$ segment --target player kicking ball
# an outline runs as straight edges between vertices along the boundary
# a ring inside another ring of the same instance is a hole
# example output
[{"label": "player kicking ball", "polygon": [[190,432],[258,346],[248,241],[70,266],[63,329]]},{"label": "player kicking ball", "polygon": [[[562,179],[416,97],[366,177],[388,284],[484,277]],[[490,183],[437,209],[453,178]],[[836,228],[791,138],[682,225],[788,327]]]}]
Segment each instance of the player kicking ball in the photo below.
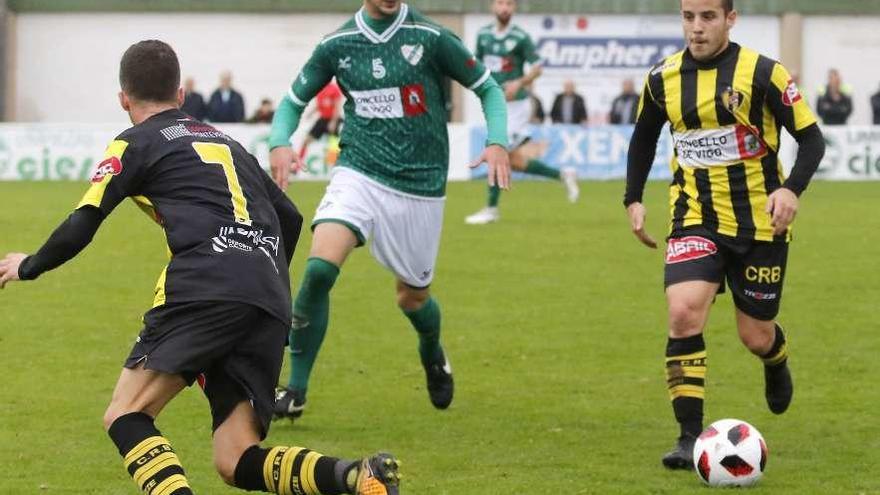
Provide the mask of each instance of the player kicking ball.
[{"label": "player kicking ball", "polygon": [[453,400],[454,385],[451,367],[440,341],[442,311],[430,292],[440,241],[448,171],[449,149],[443,87],[449,77],[475,92],[481,100],[489,131],[488,144],[475,166],[484,161],[489,164],[489,185],[508,188],[509,170],[504,93],[485,68],[453,34],[398,0],[365,0],[362,8],[343,26],[323,39],[291,86],[275,114],[270,140],[272,169],[277,183],[285,189],[291,168],[300,167],[288,140],[299,124],[304,107],[334,76],[346,97],[340,155],[312,223],[314,235],[306,269],[294,304],[290,343],[291,370],[288,384],[277,393],[276,415],[295,419],[303,413],[310,375],[328,327],[331,290],[349,253],[372,238],[370,248],[374,258],[396,276],[397,304],[418,334],[420,360],[425,372],[429,397],[434,407],[445,410]]},{"label": "player kicking ball", "polygon": [[71,259],[87,246],[105,218],[128,196],[165,230],[170,259],[157,284],[153,308],[144,315],[144,326],[124,366],[103,419],[105,428],[124,460],[123,464],[141,492],[150,495],[187,495],[193,492],[177,454],[153,422],[176,395],[199,378],[209,402],[213,423],[213,458],[216,469],[226,483],[243,490],[285,494],[326,495],[392,495],[398,493],[398,462],[387,453],[356,461],[338,460],[301,447],[262,448],[259,444],[266,437],[272,416],[274,389],[282,363],[283,349],[290,319],[289,267],[303,220],[293,204],[241,145],[209,125],[191,119],[179,109],[184,99],[177,56],[169,45],[152,39],[132,45],[121,58],[119,100],[134,125],[111,142],[92,179],[92,184],[76,209],[33,256],[13,252],[0,261],[0,288],[15,280],[31,280]]},{"label": "player kicking ball", "polygon": [[[728,285],[736,307],[735,320],[741,342],[763,362],[766,403],[774,414],[786,412],[793,397],[793,383],[789,369],[786,334],[776,320],[782,295],[792,223],[798,208],[799,196],[807,187],[824,154],[824,139],[812,112],[782,64],[730,41],[729,34],[737,19],[732,0],[681,0],[681,13],[687,48],[662,60],[648,74],[629,151],[625,203],[634,234],[648,247],[657,248],[656,243],[644,230],[646,210],[641,201],[662,128],[669,122],[676,151],[671,164],[674,179],[670,185],[671,225],[666,254],[665,283],[669,317],[669,329],[665,363],[668,392],[680,433],[675,448],[661,459],[669,469],[693,469],[692,449],[702,427],[707,357],[703,333],[714,298]],[[781,128],[786,127],[800,146],[790,177],[785,178],[778,155]]]},{"label": "player kicking ball", "polygon": [[[520,27],[511,23],[517,6],[517,0],[491,0],[492,10],[496,18],[496,22],[481,29],[478,34],[475,54],[491,72],[494,79],[504,87],[508,110],[508,130],[511,169],[524,173],[559,181],[564,184],[569,202],[576,202],[580,194],[576,170],[570,167],[559,170],[535,158],[534,153],[527,145],[529,141],[528,125],[531,114],[531,105],[527,89],[542,73],[542,65],[531,37]],[[472,225],[482,225],[500,221],[499,203],[501,192],[500,187],[489,185],[487,206],[466,218],[465,223]],[[527,72],[525,64],[531,64]]]}]

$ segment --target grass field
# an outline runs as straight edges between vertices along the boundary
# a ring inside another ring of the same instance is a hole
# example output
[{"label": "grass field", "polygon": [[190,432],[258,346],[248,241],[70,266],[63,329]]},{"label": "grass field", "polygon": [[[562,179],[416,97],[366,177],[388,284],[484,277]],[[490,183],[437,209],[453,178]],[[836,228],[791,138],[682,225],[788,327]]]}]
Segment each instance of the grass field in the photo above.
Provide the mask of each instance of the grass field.
[{"label": "grass field", "polygon": [[[456,371],[457,393],[451,410],[438,413],[429,405],[417,356],[415,335],[394,305],[393,279],[362,248],[343,270],[333,294],[330,332],[313,376],[307,413],[299,423],[274,423],[269,443],[304,445],[327,454],[354,457],[386,448],[404,460],[404,494],[431,495],[681,494],[704,491],[694,473],[666,472],[658,462],[677,434],[664,386],[665,305],[662,293],[662,252],[645,249],[630,235],[621,204],[622,183],[584,183],[584,200],[569,206],[558,184],[522,183],[502,198],[504,222],[484,228],[463,226],[463,217],[482,204],[484,188],[479,182],[450,185],[445,230],[434,291],[444,311],[444,342]],[[761,365],[737,341],[729,296],[718,298],[707,333],[709,360],[707,420],[736,417],[752,422],[766,436],[770,450],[767,474],[755,494],[880,494],[880,391],[876,361],[880,353],[877,313],[880,291],[880,184],[816,183],[805,196],[791,254],[780,321],[788,328],[796,392],[791,411],[778,418],[765,409]],[[125,204],[107,222],[90,247],[79,258],[36,282],[15,284],[0,293],[0,363],[4,377],[0,402],[0,494],[135,494],[135,490],[101,424],[101,416],[165,260],[163,235],[134,206]],[[85,190],[82,184],[4,183],[0,185],[0,252],[35,250]],[[233,494],[212,471],[210,418],[206,401],[197,388],[184,391],[156,422],[177,449],[197,494]],[[665,233],[665,186],[653,183],[648,190],[650,230],[658,237]],[[295,184],[290,193],[309,217],[322,193],[322,184]],[[298,282],[310,237],[302,238],[292,278]]]}]

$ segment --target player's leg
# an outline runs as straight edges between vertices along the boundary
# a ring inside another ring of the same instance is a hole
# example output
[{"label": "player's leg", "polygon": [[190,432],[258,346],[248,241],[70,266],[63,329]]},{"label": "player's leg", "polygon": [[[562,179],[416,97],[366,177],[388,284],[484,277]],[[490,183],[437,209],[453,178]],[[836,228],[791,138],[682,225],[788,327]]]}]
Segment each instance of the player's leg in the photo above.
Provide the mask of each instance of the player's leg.
[{"label": "player's leg", "polygon": [[192,494],[182,466],[170,443],[154,425],[154,419],[169,401],[188,384],[180,375],[159,372],[138,367],[131,369],[123,369],[117,383],[110,403],[104,415],[104,427],[124,460],[124,466],[139,488],[147,495],[181,495]]},{"label": "player's leg", "polygon": [[277,416],[295,418],[301,416],[305,403],[310,376],[329,324],[330,292],[347,257],[358,244],[358,239],[350,227],[339,223],[325,222],[315,226],[311,250],[304,272],[301,284],[293,305],[293,320],[290,332],[290,371],[287,386],[278,392],[275,412]]},{"label": "player's leg", "polygon": [[680,435],[675,448],[663,457],[663,464],[669,469],[692,469],[692,449],[694,441],[702,431],[703,407],[706,370],[706,351],[703,335],[703,330],[708,319],[710,307],[719,288],[719,283],[696,280],[692,280],[668,286],[666,292],[669,316],[669,335],[666,348],[666,372],[667,386],[675,417],[680,427]]},{"label": "player's leg", "polygon": [[304,159],[308,150],[308,147],[314,142],[320,139],[327,131],[327,122],[323,119],[319,118],[307,134],[304,139],[299,152],[300,159]]},{"label": "player's leg", "polygon": [[454,384],[451,367],[446,357],[440,342],[441,322],[441,315],[440,306],[431,295],[429,288],[415,288],[398,279],[397,284],[397,299],[398,305],[410,321],[418,335],[420,360],[425,371],[428,392],[432,404],[439,409],[447,409],[452,401],[454,393]]},{"label": "player's leg", "polygon": [[296,418],[302,414],[311,372],[328,327],[329,313],[329,294],[347,257],[355,247],[363,245],[371,233],[373,220],[364,195],[364,187],[357,173],[345,168],[336,168],[323,198],[318,207],[312,224],[314,233],[310,255],[307,261],[301,284],[293,305],[293,319],[289,340],[290,346],[291,368],[287,386],[280,390],[276,399],[275,412],[278,417]]},{"label": "player's leg", "polygon": [[742,256],[731,263],[728,269],[728,280],[736,307],[737,327],[741,341],[749,350],[763,361],[765,380],[765,396],[769,409],[776,414],[781,414],[788,409],[793,395],[793,384],[788,364],[788,352],[785,332],[775,320],[780,306],[787,260],[788,245],[783,243],[755,242]]},{"label": "player's leg", "polygon": [[205,394],[210,402],[214,433],[213,442],[214,462],[218,472],[226,483],[243,489],[285,494],[323,495],[357,493],[396,493],[398,477],[396,460],[389,455],[380,455],[361,462],[336,459],[299,447],[260,448],[259,444],[268,432],[272,414],[273,388],[281,367],[284,340],[287,329],[285,323],[256,308],[250,308],[246,325],[240,325],[239,340],[234,348],[205,372]]}]

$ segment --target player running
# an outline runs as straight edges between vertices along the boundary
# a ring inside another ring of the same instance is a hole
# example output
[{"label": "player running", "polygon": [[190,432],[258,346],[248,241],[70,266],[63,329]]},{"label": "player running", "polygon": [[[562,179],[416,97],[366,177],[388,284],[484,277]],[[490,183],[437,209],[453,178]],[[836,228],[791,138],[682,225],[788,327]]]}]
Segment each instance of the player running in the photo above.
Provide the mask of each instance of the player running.
[{"label": "player running", "polygon": [[77,207],[34,256],[11,252],[0,263],[0,287],[13,280],[31,280],[73,258],[88,245],[104,219],[128,196],[165,230],[170,259],[156,286],[153,308],[144,315],[144,326],[125,364],[104,417],[105,428],[124,459],[124,466],[142,492],[148,495],[184,495],[193,493],[177,455],[153,423],[156,417],[180,391],[200,377],[213,416],[213,457],[217,471],[225,482],[243,490],[284,494],[329,495],[334,494],[385,495],[398,493],[397,461],[385,453],[357,462],[334,459],[300,447],[261,448],[272,418],[274,388],[281,367],[287,328],[291,317],[288,269],[303,222],[296,208],[241,145],[209,125],[191,119],[179,109],[184,99],[177,56],[168,44],[153,40],[133,44],[121,58],[119,100],[134,125],[111,142],[92,179],[92,185]]},{"label": "player running", "polygon": [[[508,133],[511,166],[515,171],[562,181],[566,188],[569,201],[576,202],[580,194],[576,170],[570,166],[560,170],[550,166],[532,156],[524,146],[529,140],[528,126],[531,113],[531,105],[526,88],[542,74],[542,65],[531,37],[523,29],[510,23],[517,6],[517,0],[492,0],[492,7],[496,22],[481,29],[478,34],[475,54],[491,72],[494,79],[504,87],[508,111]],[[496,222],[501,219],[498,206],[501,193],[500,187],[489,185],[487,206],[464,219],[467,224],[478,225]],[[531,65],[526,72],[526,64]]]},{"label": "player running", "polygon": [[316,96],[316,107],[312,110],[318,113],[319,117],[315,122],[309,132],[304,139],[299,152],[299,156],[300,160],[304,160],[308,149],[312,142],[320,140],[323,136],[328,135],[332,137],[338,137],[339,131],[342,124],[341,113],[341,107],[343,96],[337,84],[331,81]]},{"label": "player running", "polygon": [[340,156],[312,223],[314,237],[305,273],[294,304],[291,334],[291,371],[288,385],[279,391],[276,402],[276,415],[294,418],[303,413],[310,374],[328,326],[330,292],[349,253],[372,237],[371,251],[378,262],[390,270],[397,278],[397,303],[418,333],[420,359],[425,371],[430,400],[437,409],[446,409],[453,399],[454,385],[451,368],[440,342],[441,312],[429,289],[435,274],[445,200],[449,149],[443,88],[447,76],[475,92],[481,99],[489,131],[487,146],[475,166],[484,160],[489,166],[489,184],[508,188],[509,170],[504,93],[483,65],[473,57],[456,36],[398,0],[365,0],[362,8],[338,30],[325,37],[295,80],[275,115],[270,142],[273,173],[280,186],[286,187],[294,154],[288,140],[298,126],[304,106],[334,76],[347,98]]},{"label": "player running", "polygon": [[[641,197],[656,150],[657,139],[665,123],[669,121],[676,152],[671,164],[674,178],[670,186],[671,224],[666,253],[665,284],[669,315],[669,338],[666,349],[666,378],[674,414],[681,428],[676,447],[661,460],[669,469],[691,469],[693,441],[702,431],[704,389],[707,363],[703,332],[713,300],[729,284],[736,308],[736,322],[741,342],[764,363],[766,401],[773,414],[787,411],[794,391],[787,361],[788,353],[784,331],[774,320],[779,310],[792,224],[798,208],[798,197],[806,188],[824,153],[824,141],[816,120],[785,68],[779,63],[729,40],[729,33],[738,18],[732,0],[681,0],[681,13],[687,48],[659,62],[648,74],[629,151],[625,204],[633,232],[647,247],[656,248],[656,243],[644,230],[646,211]],[[800,146],[790,178],[784,178],[778,152],[782,126],[792,134]]]}]

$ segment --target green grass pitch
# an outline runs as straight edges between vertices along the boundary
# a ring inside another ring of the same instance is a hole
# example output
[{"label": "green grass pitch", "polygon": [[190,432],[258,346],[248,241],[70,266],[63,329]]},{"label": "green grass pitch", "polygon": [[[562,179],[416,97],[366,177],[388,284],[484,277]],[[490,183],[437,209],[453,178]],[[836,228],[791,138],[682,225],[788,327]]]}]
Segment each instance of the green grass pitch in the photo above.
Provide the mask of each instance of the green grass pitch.
[{"label": "green grass pitch", "polygon": [[[438,413],[428,404],[413,331],[395,306],[393,279],[361,248],[343,269],[332,296],[330,331],[313,376],[308,409],[300,423],[274,423],[269,443],[306,446],[327,454],[354,457],[386,448],[403,459],[404,495],[576,494],[678,494],[704,491],[694,473],[666,472],[658,461],[677,435],[662,375],[666,320],[662,283],[663,252],[644,249],[630,233],[621,203],[623,183],[583,183],[583,201],[570,206],[557,183],[520,183],[502,197],[503,223],[486,227],[465,227],[463,217],[482,205],[485,188],[481,183],[451,183],[435,292],[443,310],[443,339],[455,371],[458,392],[450,410]],[[815,183],[805,195],[796,227],[780,320],[788,328],[796,392],[790,412],[776,418],[764,406],[761,366],[737,341],[729,294],[717,299],[706,335],[709,354],[707,420],[736,417],[753,423],[764,435],[771,450],[766,475],[754,492],[770,494],[880,494],[880,388],[878,382],[880,279],[880,184]],[[4,373],[0,405],[0,494],[137,494],[101,424],[102,414],[165,261],[163,235],[133,205],[125,204],[106,223],[91,246],[74,261],[34,283],[15,283],[0,293],[0,364]],[[83,184],[5,183],[0,184],[0,251],[34,251],[79,200]],[[156,422],[177,449],[197,494],[239,493],[223,485],[212,469],[210,420],[206,401],[197,388],[185,390]],[[647,193],[651,233],[663,237],[667,214],[665,185],[653,182]],[[289,192],[309,219],[321,195],[323,184],[294,184]],[[291,277],[298,283],[311,236],[303,235]]]}]

